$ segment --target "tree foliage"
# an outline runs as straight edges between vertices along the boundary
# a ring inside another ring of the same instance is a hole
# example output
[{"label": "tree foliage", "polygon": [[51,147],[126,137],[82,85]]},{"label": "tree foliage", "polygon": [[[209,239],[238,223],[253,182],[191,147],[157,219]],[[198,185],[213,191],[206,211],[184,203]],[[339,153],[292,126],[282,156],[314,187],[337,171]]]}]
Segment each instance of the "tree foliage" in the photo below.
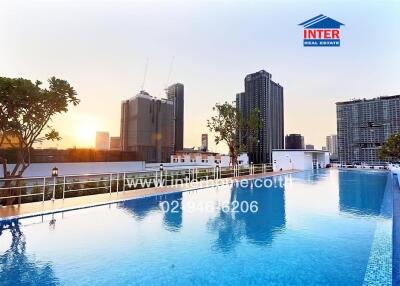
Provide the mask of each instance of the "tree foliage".
[{"label": "tree foliage", "polygon": [[215,142],[217,145],[222,142],[226,143],[228,147],[231,159],[231,163],[236,166],[237,162],[237,158],[239,153],[245,150],[246,146],[242,142],[238,142],[237,136],[237,132],[240,131],[244,142],[253,143],[257,140],[257,134],[261,126],[259,110],[256,109],[252,110],[247,119],[237,109],[233,104],[226,102],[222,104],[217,103],[213,109],[217,114],[211,117],[207,122],[207,126],[211,132],[216,133],[215,138]]},{"label": "tree foliage", "polygon": [[79,102],[76,91],[67,81],[53,77],[48,80],[49,88],[42,88],[40,80],[33,83],[29,80],[21,78],[12,78],[0,77],[0,146],[7,144],[12,148],[17,150],[17,162],[12,171],[8,174],[6,160],[0,157],[3,164],[4,177],[17,177],[21,176],[30,163],[30,152],[34,143],[38,143],[46,140],[61,140],[59,134],[51,124],[52,116],[67,112],[70,104],[76,106]]},{"label": "tree foliage", "polygon": [[392,134],[387,140],[382,147],[379,152],[379,157],[383,160],[395,161],[399,161],[400,159],[400,132],[398,133]]}]

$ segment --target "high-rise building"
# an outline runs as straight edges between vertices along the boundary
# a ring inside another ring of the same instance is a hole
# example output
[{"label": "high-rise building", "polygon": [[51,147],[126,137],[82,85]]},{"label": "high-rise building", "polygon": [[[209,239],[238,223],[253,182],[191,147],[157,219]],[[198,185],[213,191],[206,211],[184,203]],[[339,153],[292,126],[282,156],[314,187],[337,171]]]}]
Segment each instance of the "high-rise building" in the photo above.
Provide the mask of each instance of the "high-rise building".
[{"label": "high-rise building", "polygon": [[[248,100],[246,100],[245,92],[241,92],[236,94],[236,107],[237,111],[241,112],[243,116],[243,117],[248,118],[248,108],[249,110],[248,104],[249,104]],[[246,135],[245,137],[246,130],[238,130],[236,133],[236,139],[238,143],[243,144],[247,144]]]},{"label": "high-rise building", "polygon": [[127,151],[136,152],[137,159],[149,162],[169,162],[173,149],[174,142],[173,138],[174,122],[174,106],[173,101],[166,99],[158,99],[149,95],[146,91],[141,91],[138,95],[128,100],[122,102],[121,109],[121,130],[120,134],[122,150]]},{"label": "high-rise building", "polygon": [[208,151],[208,134],[202,134],[201,137],[201,150],[204,151]]},{"label": "high-rise building", "polygon": [[96,132],[96,137],[95,148],[98,150],[109,150],[110,146],[110,143],[109,132],[105,132],[100,131]]},{"label": "high-rise building", "polygon": [[244,79],[245,92],[236,94],[236,108],[242,113],[245,120],[248,118],[250,113],[255,109],[260,112],[260,118],[262,125],[257,135],[256,140],[250,140],[245,134],[250,133],[246,130],[238,130],[238,138],[239,142],[246,145],[249,160],[255,163],[268,163],[272,161],[272,149],[284,149],[284,124],[283,91],[283,87],[271,80],[272,75],[264,70],[248,75]]},{"label": "high-rise building", "polygon": [[306,144],[305,149],[308,150],[314,150],[315,149],[314,145],[310,144]]},{"label": "high-rise building", "polygon": [[173,101],[174,107],[174,112],[173,116],[174,120],[174,131],[173,135],[174,141],[174,145],[173,147],[175,152],[179,150],[183,150],[184,144],[184,85],[180,83],[177,83],[170,86],[166,89],[167,97],[169,100]]},{"label": "high-rise building", "polygon": [[119,135],[118,137],[110,137],[110,150],[121,150],[121,143]]},{"label": "high-rise building", "polygon": [[290,134],[285,136],[285,149],[304,149],[304,137],[300,134]]},{"label": "high-rise building", "polygon": [[326,147],[327,149],[330,153],[331,154],[330,158],[333,160],[337,160],[338,158],[338,150],[337,139],[337,135],[330,135],[326,137]]},{"label": "high-rise building", "polygon": [[393,96],[387,96],[370,99],[355,100],[336,103],[337,119],[337,134],[339,161],[347,164],[360,163],[381,163],[378,155],[378,151],[390,135],[400,131],[400,94]]}]

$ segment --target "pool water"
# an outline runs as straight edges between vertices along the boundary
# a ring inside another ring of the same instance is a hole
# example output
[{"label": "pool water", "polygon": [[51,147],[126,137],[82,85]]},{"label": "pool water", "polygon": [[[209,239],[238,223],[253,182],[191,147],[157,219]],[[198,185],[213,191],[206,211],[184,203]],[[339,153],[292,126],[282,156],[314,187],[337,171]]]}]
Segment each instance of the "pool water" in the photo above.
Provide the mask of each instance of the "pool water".
[{"label": "pool water", "polygon": [[121,203],[17,220],[0,222],[0,285],[220,285],[391,285],[392,254],[392,211],[391,188],[386,187],[389,175],[384,172],[321,170],[276,177],[272,186],[259,188],[252,186],[223,186],[128,201]]}]

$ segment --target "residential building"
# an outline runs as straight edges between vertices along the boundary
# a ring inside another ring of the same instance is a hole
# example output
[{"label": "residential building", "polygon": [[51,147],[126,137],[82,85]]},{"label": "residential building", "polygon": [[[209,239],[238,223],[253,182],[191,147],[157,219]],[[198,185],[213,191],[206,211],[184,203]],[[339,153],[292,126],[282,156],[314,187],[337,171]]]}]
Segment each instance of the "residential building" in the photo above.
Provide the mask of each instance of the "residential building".
[{"label": "residential building", "polygon": [[121,143],[119,135],[118,137],[110,137],[110,150],[121,150]]},{"label": "residential building", "polygon": [[329,151],[331,155],[331,159],[334,160],[338,160],[338,148],[337,139],[337,135],[330,135],[326,137],[326,147],[328,151]]},{"label": "residential building", "polygon": [[208,134],[202,134],[201,137],[201,148],[199,148],[203,151],[208,151]]},{"label": "residential building", "polygon": [[382,163],[379,158],[378,151],[391,134],[396,133],[400,131],[400,95],[394,96],[386,96],[370,99],[354,100],[336,103],[337,119],[337,135],[339,162],[346,164],[360,164],[364,163],[373,164],[377,164]]},{"label": "residential building", "polygon": [[172,101],[174,105],[173,116],[174,123],[173,136],[173,148],[175,153],[178,150],[182,150],[184,147],[184,85],[180,83],[177,83],[170,86],[166,89],[167,98]]},{"label": "residential building", "polygon": [[308,150],[314,150],[315,149],[314,145],[310,144],[306,144],[305,149]]},{"label": "residential building", "polygon": [[249,160],[255,163],[270,163],[272,160],[272,149],[284,149],[284,124],[283,91],[283,87],[271,80],[272,75],[264,70],[247,75],[244,80],[245,91],[236,95],[236,107],[242,113],[245,120],[249,118],[250,113],[254,110],[260,111],[260,118],[262,125],[255,139],[250,140],[248,130],[238,130],[237,138],[240,143],[247,146],[247,152],[249,156]]},{"label": "residential building", "polygon": [[221,157],[218,153],[199,150],[191,149],[192,148],[188,148],[186,149],[180,150],[174,153],[171,157],[171,163],[192,163],[190,164],[199,163],[212,164],[216,163],[220,163]]},{"label": "residential building", "polygon": [[305,148],[304,143],[304,137],[300,134],[290,134],[285,136],[285,149],[303,149]]},{"label": "residential building", "polygon": [[[235,102],[237,111],[241,112],[242,116],[248,118],[249,102],[245,96],[245,92],[241,92],[236,94],[236,100]],[[236,139],[238,143],[243,144],[247,144],[246,135],[247,134],[245,134],[247,130],[238,130],[236,133]]]},{"label": "residential building", "polygon": [[110,146],[110,139],[109,132],[98,131],[97,133],[96,131],[96,137],[95,148],[98,150],[109,150]]},{"label": "residential building", "polygon": [[[171,160],[170,162],[180,166],[206,165],[210,166],[214,166],[218,165],[221,167],[230,166],[231,164],[229,155],[222,155],[218,153],[199,150],[189,149],[178,150],[174,155],[171,155]],[[247,154],[240,154],[237,159],[239,166],[244,166],[249,164],[249,160]]]},{"label": "residential building", "polygon": [[122,102],[121,109],[121,130],[120,134],[122,150],[136,153],[138,160],[142,160],[148,162],[168,162],[173,151],[174,141],[174,105],[173,101],[166,99],[158,99],[149,95],[146,91],[142,91],[134,97],[128,100]]}]

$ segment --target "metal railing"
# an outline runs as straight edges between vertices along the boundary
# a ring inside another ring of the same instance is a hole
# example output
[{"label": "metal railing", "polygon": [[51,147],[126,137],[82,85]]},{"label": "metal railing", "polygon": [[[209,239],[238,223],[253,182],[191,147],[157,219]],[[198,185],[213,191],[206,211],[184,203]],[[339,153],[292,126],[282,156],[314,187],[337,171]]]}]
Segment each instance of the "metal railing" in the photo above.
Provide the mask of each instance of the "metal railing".
[{"label": "metal railing", "polygon": [[382,170],[386,170],[390,167],[388,165],[384,164],[345,164],[335,163],[337,164],[332,164],[330,165],[337,168],[354,169],[373,169]]},{"label": "metal railing", "polygon": [[151,170],[143,171],[127,172],[92,174],[70,175],[53,177],[49,176],[43,177],[30,177],[22,178],[0,179],[0,205],[15,204],[19,204],[60,199],[98,194],[116,193],[139,189],[183,184],[198,181],[212,180],[236,177],[263,173],[272,172],[272,166],[268,164],[252,164],[247,166],[236,166],[222,167],[218,166],[209,168],[167,169],[160,171]]}]

